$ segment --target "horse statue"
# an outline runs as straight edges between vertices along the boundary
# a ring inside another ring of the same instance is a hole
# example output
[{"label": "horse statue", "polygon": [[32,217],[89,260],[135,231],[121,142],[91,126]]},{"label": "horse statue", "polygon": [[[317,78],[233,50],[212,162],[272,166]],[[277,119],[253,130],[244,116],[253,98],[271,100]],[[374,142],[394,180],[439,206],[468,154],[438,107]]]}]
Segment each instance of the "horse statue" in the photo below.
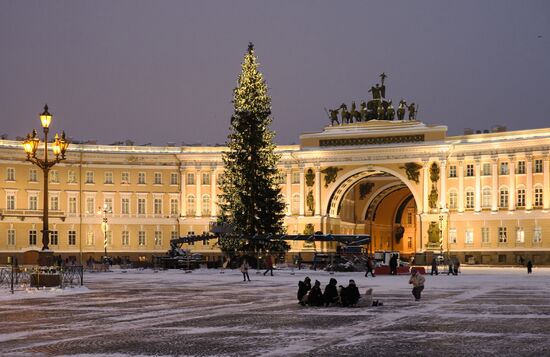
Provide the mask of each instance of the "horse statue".
[{"label": "horse statue", "polygon": [[361,122],[361,114],[360,112],[356,110],[356,105],[354,101],[353,100],[351,107],[350,113],[352,120],[355,120],[355,122]]},{"label": "horse statue", "polygon": [[404,120],[405,113],[405,109],[407,105],[407,104],[404,100],[400,100],[400,102],[397,111],[397,116],[398,120]]},{"label": "horse statue", "polygon": [[344,124],[351,123],[352,121],[350,113],[347,109],[346,103],[345,105],[344,103],[340,106],[341,112],[341,118],[342,124]]}]

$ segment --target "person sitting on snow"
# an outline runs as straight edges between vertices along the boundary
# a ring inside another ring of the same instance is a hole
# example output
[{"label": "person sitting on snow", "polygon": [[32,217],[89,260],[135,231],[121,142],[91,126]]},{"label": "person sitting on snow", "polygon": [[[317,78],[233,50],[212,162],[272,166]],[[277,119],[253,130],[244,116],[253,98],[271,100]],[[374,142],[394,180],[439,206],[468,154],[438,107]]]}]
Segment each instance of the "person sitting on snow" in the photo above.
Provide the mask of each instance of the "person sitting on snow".
[{"label": "person sitting on snow", "polygon": [[297,298],[299,302],[301,305],[305,305],[304,297],[306,297],[308,292],[311,288],[311,280],[309,277],[305,277],[304,281],[299,281],[298,285],[299,287],[297,294]]}]

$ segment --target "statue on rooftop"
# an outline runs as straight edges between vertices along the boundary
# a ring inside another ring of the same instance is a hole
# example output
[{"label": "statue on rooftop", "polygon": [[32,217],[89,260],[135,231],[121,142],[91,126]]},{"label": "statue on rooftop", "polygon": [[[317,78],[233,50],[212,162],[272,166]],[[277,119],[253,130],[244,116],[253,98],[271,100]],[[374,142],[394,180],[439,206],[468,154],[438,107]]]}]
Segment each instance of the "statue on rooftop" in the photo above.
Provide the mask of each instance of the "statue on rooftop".
[{"label": "statue on rooftop", "polygon": [[416,120],[416,112],[415,103],[411,103],[408,107],[409,115],[409,120]]},{"label": "statue on rooftop", "polygon": [[398,120],[404,120],[405,113],[405,109],[407,105],[407,103],[402,99],[401,98],[397,111],[397,116]]}]

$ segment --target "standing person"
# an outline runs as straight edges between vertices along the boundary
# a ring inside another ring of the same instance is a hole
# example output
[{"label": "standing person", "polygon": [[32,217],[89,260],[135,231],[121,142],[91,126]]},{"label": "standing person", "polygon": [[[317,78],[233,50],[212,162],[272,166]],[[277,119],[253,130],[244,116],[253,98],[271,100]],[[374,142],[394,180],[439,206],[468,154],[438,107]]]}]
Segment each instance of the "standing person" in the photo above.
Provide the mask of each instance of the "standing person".
[{"label": "standing person", "polygon": [[389,264],[390,264],[390,274],[393,275],[397,275],[397,269],[398,261],[397,256],[396,254],[392,254]]},{"label": "standing person", "polygon": [[367,271],[366,269],[365,277],[367,277],[369,272],[371,273],[372,277],[375,277],[374,270],[374,261],[370,256],[367,258],[366,267]]},{"label": "standing person", "polygon": [[331,278],[328,285],[325,287],[325,291],[324,292],[323,297],[325,304],[325,306],[329,306],[330,304],[337,303],[339,299],[339,297],[337,287],[337,280],[333,278]]},{"label": "standing person", "polygon": [[265,260],[266,268],[266,269],[263,275],[265,276],[269,271],[272,277],[273,275],[273,263],[272,259],[270,255],[268,255]]},{"label": "standing person", "polygon": [[246,259],[243,259],[243,261],[240,267],[240,271],[242,272],[243,276],[243,281],[250,281],[249,272],[248,274],[249,266],[249,265]]},{"label": "standing person", "polygon": [[448,275],[452,274],[455,275],[454,272],[454,266],[453,259],[451,258],[449,258],[448,265],[448,272],[447,276]]},{"label": "standing person", "polygon": [[527,263],[527,273],[530,274],[532,273],[532,269],[533,265],[531,260],[530,259]]},{"label": "standing person", "polygon": [[307,304],[311,306],[323,306],[323,295],[321,291],[320,284],[321,283],[317,280],[316,280],[314,285],[309,292],[307,296]]},{"label": "standing person", "polygon": [[455,264],[454,265],[454,275],[458,275],[460,266],[460,261],[457,257]]},{"label": "standing person", "polygon": [[306,296],[308,292],[311,288],[311,281],[309,277],[305,277],[304,281],[299,281],[298,285],[299,287],[297,294],[297,298],[299,302],[301,305],[305,305],[304,297]]},{"label": "standing person", "polygon": [[420,274],[416,268],[412,268],[411,271],[411,277],[408,283],[413,285],[412,293],[415,298],[415,301],[419,301],[421,298],[421,292],[423,291],[424,287],[425,278]]},{"label": "standing person", "polygon": [[431,267],[431,275],[438,275],[438,266],[437,261],[435,257],[433,257]]}]

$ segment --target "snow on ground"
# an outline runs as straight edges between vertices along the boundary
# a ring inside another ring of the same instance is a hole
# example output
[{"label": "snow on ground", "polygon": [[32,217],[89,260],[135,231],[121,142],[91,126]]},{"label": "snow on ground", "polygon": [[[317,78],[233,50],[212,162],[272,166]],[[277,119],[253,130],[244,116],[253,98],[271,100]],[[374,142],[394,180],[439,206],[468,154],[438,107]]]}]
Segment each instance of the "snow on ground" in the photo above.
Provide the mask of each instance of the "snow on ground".
[{"label": "snow on ground", "polygon": [[[251,282],[243,282],[239,270],[196,270],[191,273],[176,270],[155,272],[151,270],[114,270],[109,273],[85,273],[85,287],[62,290],[27,290],[11,295],[8,290],[0,290],[0,318],[6,322],[0,326],[0,355],[13,356],[196,356],[285,356],[304,355],[327,356],[393,356],[398,355],[447,356],[489,355],[510,356],[550,356],[550,268],[536,268],[530,277],[523,268],[493,268],[463,267],[459,276],[426,276],[426,285],[421,302],[414,302],[407,276],[381,276],[365,278],[361,272],[331,274],[322,271],[278,269],[273,277],[250,272]],[[339,285],[347,285],[349,279],[354,279],[362,293],[368,288],[374,288],[374,298],[382,301],[385,306],[365,308],[309,308],[300,306],[296,301],[297,282],[306,276],[320,281],[323,288],[331,277],[337,278]]]}]

